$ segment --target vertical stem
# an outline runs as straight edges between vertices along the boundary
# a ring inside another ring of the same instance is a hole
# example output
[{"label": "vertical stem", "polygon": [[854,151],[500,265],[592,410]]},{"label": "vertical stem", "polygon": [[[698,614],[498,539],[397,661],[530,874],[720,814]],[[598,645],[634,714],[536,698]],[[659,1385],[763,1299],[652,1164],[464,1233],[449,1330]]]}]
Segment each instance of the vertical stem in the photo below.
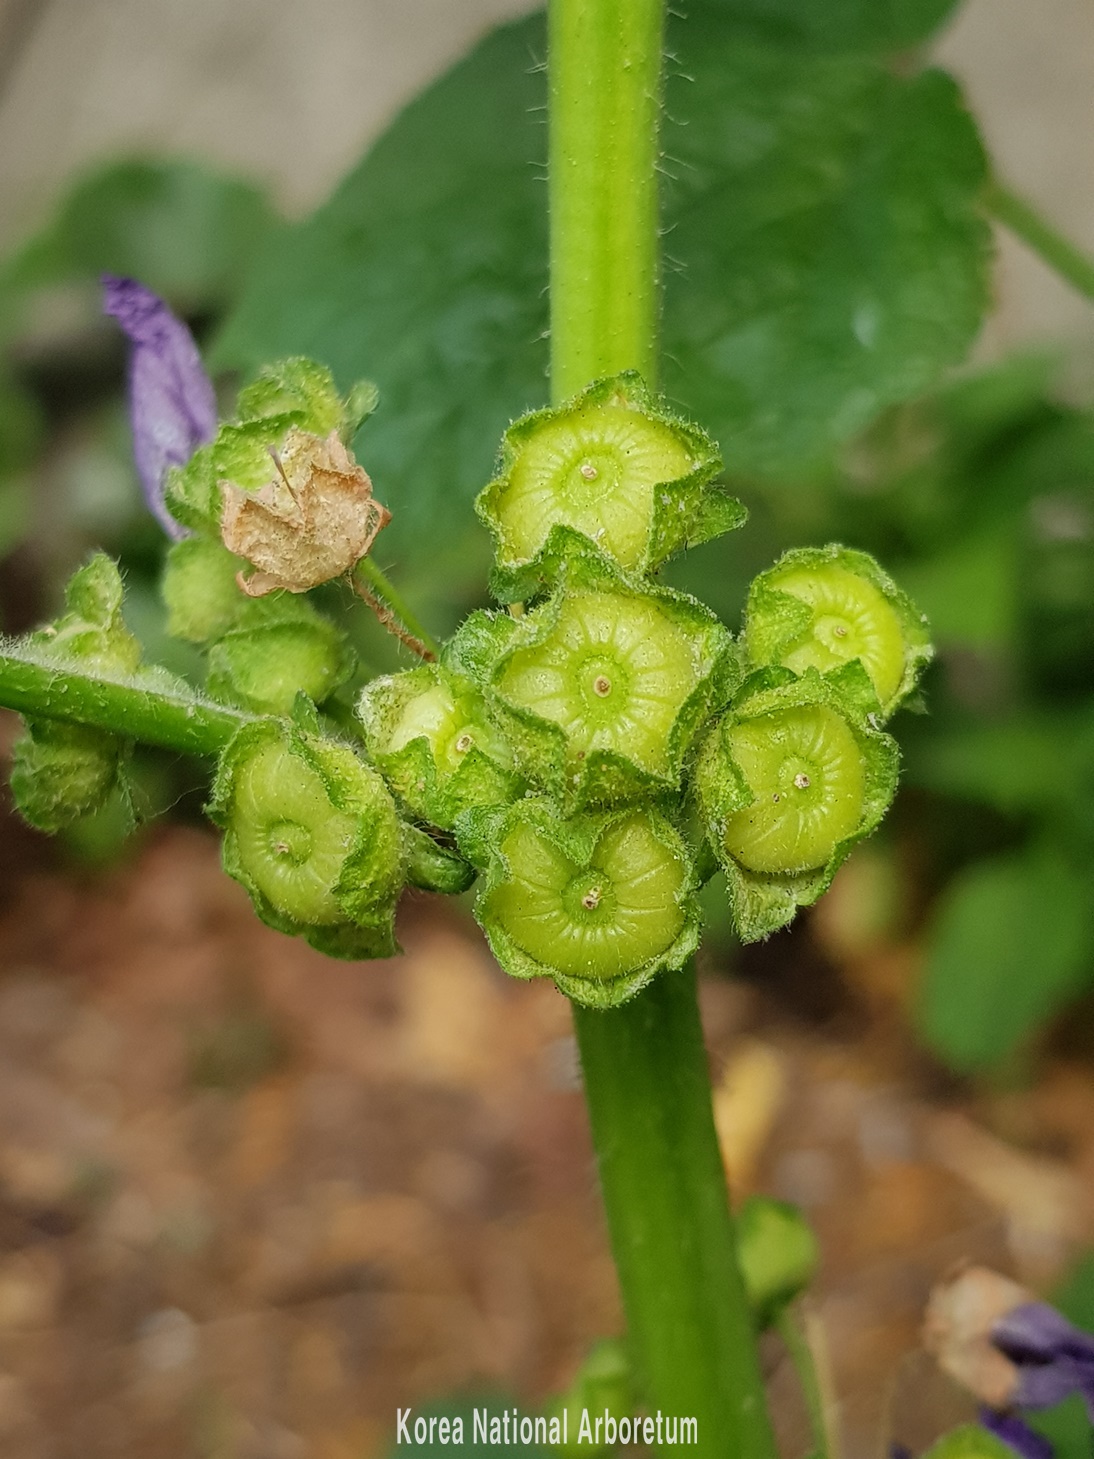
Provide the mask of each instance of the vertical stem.
[{"label": "vertical stem", "polygon": [[722,1162],[715,1132],[693,965],[685,970],[661,975],[631,1003],[607,1012],[573,1008],[613,1250],[627,1314],[631,1346],[652,1414],[696,1419],[697,1455],[746,1459],[775,1459],[752,1326],[737,1265]]},{"label": "vertical stem", "polygon": [[[631,1343],[651,1416],[696,1421],[698,1455],[775,1459],[752,1327],[737,1266],[724,1174],[715,1132],[693,968],[660,976],[631,1003],[607,1012],[573,1008],[592,1129]],[[664,0],[549,0],[551,287],[551,366],[553,399],[560,401],[597,377],[633,367],[654,384],[658,301],[657,158]]]},{"label": "vertical stem", "polygon": [[657,163],[661,57],[664,19],[662,0],[551,0],[549,7],[549,111],[552,393],[556,404],[597,377],[636,368],[651,386],[655,384],[658,293]]}]

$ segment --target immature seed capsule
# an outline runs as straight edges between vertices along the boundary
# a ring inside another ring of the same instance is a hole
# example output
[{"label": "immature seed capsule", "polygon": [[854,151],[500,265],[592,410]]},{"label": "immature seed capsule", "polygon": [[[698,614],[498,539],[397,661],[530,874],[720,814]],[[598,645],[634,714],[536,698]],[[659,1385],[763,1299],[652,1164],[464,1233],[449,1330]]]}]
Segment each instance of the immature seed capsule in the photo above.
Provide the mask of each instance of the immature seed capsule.
[{"label": "immature seed capsule", "polygon": [[[504,439],[502,474],[482,492],[477,508],[496,538],[497,558],[494,584],[501,598],[528,597],[539,582],[552,581],[562,561],[575,550],[596,550],[629,572],[645,573],[683,545],[738,525],[745,515],[738,503],[707,486],[721,466],[714,443],[698,428],[671,415],[632,372],[594,384],[560,409],[536,412],[511,426]],[[702,525],[707,497],[717,500],[709,523]]]},{"label": "immature seed capsule", "polygon": [[451,829],[459,815],[473,806],[508,803],[523,791],[524,783],[514,769],[511,748],[488,717],[481,694],[469,679],[440,665],[426,665],[407,672],[374,680],[362,691],[358,709],[370,755],[383,772],[389,784],[416,815],[442,828]]},{"label": "immature seed capsule", "polygon": [[207,687],[211,696],[267,714],[289,714],[299,692],[320,705],[350,676],[354,661],[344,636],[307,604],[301,604],[307,611],[303,614],[287,613],[287,621],[258,622],[253,626],[242,626],[224,635],[209,650]]},{"label": "immature seed capsule", "polygon": [[31,825],[52,834],[101,808],[118,782],[123,746],[114,736],[82,726],[44,720],[28,720],[25,732],[13,746],[10,782],[13,797],[21,814]]},{"label": "immature seed capsule", "polygon": [[744,637],[749,658],[755,665],[778,664],[800,674],[810,667],[828,675],[838,675],[857,661],[868,678],[881,713],[887,718],[909,691],[931,652],[924,619],[868,555],[835,546],[793,551],[753,582],[746,612]]},{"label": "immature seed capsule", "polygon": [[220,758],[209,814],[225,831],[223,850],[224,868],[247,888],[262,919],[282,932],[303,935],[319,949],[344,957],[387,956],[395,950],[393,927],[395,901],[403,883],[403,838],[395,806],[381,780],[347,746],[304,733],[282,721],[265,720],[243,727]]},{"label": "immature seed capsule", "polygon": [[728,633],[709,612],[693,601],[672,593],[643,594],[612,584],[581,586],[579,573],[572,584],[525,617],[491,672],[493,701],[505,717],[519,762],[532,780],[576,808],[655,790],[675,790],[679,785],[683,759],[701,718],[721,698],[731,645]]},{"label": "immature seed capsule", "polygon": [[547,802],[531,799],[517,802],[485,840],[491,875],[475,912],[503,968],[517,977],[551,976],[568,996],[591,1006],[611,1006],[630,996],[660,969],[679,966],[695,947],[698,925],[693,902],[694,876],[684,842],[664,817],[648,807],[586,815],[564,822]]},{"label": "immature seed capsule", "polygon": [[852,844],[875,828],[895,791],[898,763],[894,741],[849,714],[836,689],[810,667],[798,680],[766,687],[761,675],[747,683],[742,697],[705,736],[695,761],[694,782],[709,842],[725,872],[739,933],[747,941],[763,936],[788,922],[798,906],[811,904],[823,892]]},{"label": "immature seed capsule", "polygon": [[786,708],[729,726],[721,737],[724,750],[732,757],[756,798],[753,804],[726,818],[721,840],[727,854],[751,870],[761,872],[797,872],[825,865],[839,843],[854,834],[861,820],[865,795],[865,768],[859,748],[846,720],[824,704]]}]

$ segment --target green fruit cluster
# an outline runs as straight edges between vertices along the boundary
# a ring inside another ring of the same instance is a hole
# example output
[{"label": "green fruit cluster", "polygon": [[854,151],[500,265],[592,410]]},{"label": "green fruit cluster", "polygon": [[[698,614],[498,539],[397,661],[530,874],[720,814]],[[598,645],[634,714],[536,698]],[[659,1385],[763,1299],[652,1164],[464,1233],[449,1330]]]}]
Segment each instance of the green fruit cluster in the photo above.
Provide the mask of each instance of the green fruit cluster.
[{"label": "green fruit cluster", "polygon": [[[549,977],[575,1002],[603,1009],[627,1000],[659,972],[677,970],[699,945],[701,880],[721,867],[737,932],[746,941],[770,935],[823,892],[849,849],[878,825],[897,786],[898,750],[883,726],[910,693],[931,653],[925,621],[872,558],[838,546],[792,551],[754,580],[737,637],[701,601],[660,584],[656,573],[672,554],[741,525],[745,511],[717,482],[721,459],[710,437],[652,396],[633,372],[594,383],[562,407],[529,414],[505,432],[498,471],[476,504],[497,546],[491,584],[501,607],[471,614],[434,660],[365,685],[352,728],[330,699],[355,668],[342,634],[307,598],[309,589],[360,560],[361,544],[387,517],[343,442],[375,399],[363,388],[341,401],[327,370],[296,359],[267,370],[241,393],[237,417],[168,481],[168,504],[191,534],[170,549],[163,588],[172,632],[206,649],[208,694],[243,712],[218,765],[209,812],[224,833],[224,867],[247,888],[262,919],[332,955],[362,959],[393,952],[395,904],[405,884],[457,894],[479,879],[476,914],[503,969],[517,978]],[[15,793],[28,818],[49,830],[98,807],[121,781],[126,744],[76,721],[32,721],[15,755]],[[150,683],[121,615],[121,582],[114,564],[98,556],[71,581],[66,614],[34,638],[34,651],[134,682]],[[245,563],[226,548],[225,539],[259,548]]]},{"label": "green fruit cluster", "polygon": [[881,726],[911,691],[930,652],[925,623],[895,585],[866,555],[838,547],[792,552],[754,582],[739,639],[696,599],[658,584],[656,571],[675,552],[741,525],[745,510],[715,482],[721,464],[715,444],[694,424],[680,420],[631,373],[595,383],[558,409],[534,412],[508,428],[497,473],[476,504],[497,548],[491,587],[506,609],[471,614],[444,649],[440,663],[372,682],[361,695],[359,713],[369,754],[409,816],[449,833],[482,880],[475,912],[502,967],[517,978],[547,976],[578,1003],[607,1008],[630,997],[659,971],[678,968],[697,946],[701,928],[697,899],[701,867],[723,867],[737,930],[746,941],[767,935],[820,895],[852,845],[876,827],[896,788],[897,750]]}]

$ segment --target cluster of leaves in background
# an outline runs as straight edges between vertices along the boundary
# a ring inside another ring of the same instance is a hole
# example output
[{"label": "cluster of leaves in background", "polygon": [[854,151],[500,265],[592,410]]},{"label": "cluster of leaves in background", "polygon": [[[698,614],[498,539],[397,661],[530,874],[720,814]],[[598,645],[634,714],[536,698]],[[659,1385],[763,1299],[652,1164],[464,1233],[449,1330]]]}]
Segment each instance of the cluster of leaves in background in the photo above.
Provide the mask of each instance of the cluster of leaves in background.
[{"label": "cluster of leaves in background", "polygon": [[[1094,975],[1087,904],[1094,859],[1094,416],[1053,401],[1051,363],[1024,360],[944,386],[944,374],[966,356],[988,304],[988,230],[978,203],[987,171],[975,128],[950,77],[921,63],[920,49],[953,8],[952,0],[690,0],[687,18],[672,20],[666,113],[664,387],[720,441],[734,489],[752,508],[753,530],[691,554],[669,577],[737,621],[748,580],[791,543],[841,541],[878,554],[930,616],[943,654],[927,688],[932,715],[905,729],[912,786],[903,821],[926,869],[928,962],[919,1021],[927,1040],[958,1069],[1001,1060]],[[360,446],[380,497],[396,511],[380,552],[442,632],[482,597],[489,546],[469,507],[493,466],[486,453],[512,418],[546,400],[545,28],[539,16],[499,29],[406,109],[322,208],[301,224],[272,226],[269,208],[252,189],[176,163],[110,167],[74,190],[49,229],[0,269],[0,503],[0,537],[10,546],[22,529],[17,486],[42,449],[41,303],[90,331],[93,279],[101,268],[134,273],[216,332],[214,363],[245,374],[272,357],[305,353],[329,362],[343,388],[364,374],[379,382],[382,404]],[[138,574],[155,541],[134,515],[116,528],[142,636],[174,668]],[[117,373],[97,419],[108,437],[118,416]]]}]

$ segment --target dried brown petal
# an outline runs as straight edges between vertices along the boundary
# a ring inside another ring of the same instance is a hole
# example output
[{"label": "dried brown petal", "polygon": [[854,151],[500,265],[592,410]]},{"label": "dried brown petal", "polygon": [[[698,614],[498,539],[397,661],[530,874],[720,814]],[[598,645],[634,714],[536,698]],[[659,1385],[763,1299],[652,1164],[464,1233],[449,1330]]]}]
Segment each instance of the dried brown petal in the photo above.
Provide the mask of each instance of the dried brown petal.
[{"label": "dried brown petal", "polygon": [[1020,1377],[1019,1368],[992,1343],[992,1332],[997,1322],[1017,1307],[1035,1301],[1033,1294],[1013,1281],[983,1266],[967,1267],[932,1290],[926,1310],[923,1334],[924,1345],[936,1358],[940,1367],[981,1401],[994,1408],[1004,1408],[1015,1400]]},{"label": "dried brown petal", "polygon": [[251,596],[260,596],[279,589],[300,593],[348,572],[366,553],[391,515],[373,498],[370,478],[351,456],[336,432],[323,437],[293,428],[278,456],[271,453],[272,479],[255,492],[244,491],[230,482],[221,482],[224,503],[221,526],[223,541],[228,550],[252,564],[253,573],[239,576],[240,587]]}]

